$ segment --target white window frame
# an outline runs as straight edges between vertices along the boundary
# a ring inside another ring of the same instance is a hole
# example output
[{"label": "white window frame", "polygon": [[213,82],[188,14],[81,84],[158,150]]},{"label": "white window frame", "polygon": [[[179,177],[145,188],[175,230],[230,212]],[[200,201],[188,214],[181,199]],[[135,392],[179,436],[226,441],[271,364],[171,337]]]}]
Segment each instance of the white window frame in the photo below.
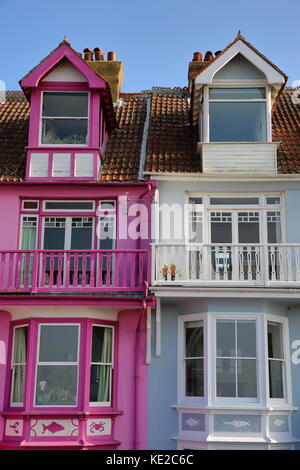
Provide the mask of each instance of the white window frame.
[{"label": "white window frame", "polygon": [[[80,354],[81,327],[81,323],[39,323],[38,328],[38,333],[36,354],[35,373],[34,389],[33,400],[33,404],[34,408],[77,408],[79,396],[78,395],[79,387],[80,361],[81,361]],[[46,366],[51,366],[55,365],[62,366],[77,366],[77,373],[76,396],[76,403],[73,405],[36,405],[36,392],[37,386],[38,366]],[[77,351],[77,362],[40,362],[39,360],[41,329],[42,326],[78,326]]]},{"label": "white window frame", "polygon": [[[209,85],[204,85],[203,90],[203,109],[201,114],[202,118],[202,126],[200,126],[200,133],[203,137],[203,142],[208,143],[208,142],[215,143],[212,141],[210,141],[210,107],[209,105],[211,101],[209,97],[209,88],[232,88],[236,89],[243,88],[265,88],[266,92],[266,98],[259,101],[264,101],[266,104],[266,143],[272,142],[272,124],[271,117],[272,119],[271,110],[271,89],[269,85],[263,80],[250,80],[241,81],[229,80],[226,82],[213,82]],[[238,100],[241,102],[247,102],[248,100]],[[257,144],[258,143],[254,141],[249,143]],[[230,102],[234,100],[226,100]],[[249,100],[251,101],[258,101],[256,100]],[[225,144],[227,142],[222,142]]]},{"label": "white window frame", "polygon": [[[66,215],[60,214],[58,215],[44,215],[42,218],[42,227],[41,246],[44,251],[44,244],[45,228],[46,218],[61,218],[65,219],[65,231],[64,246],[63,250],[71,250],[72,228],[72,218],[92,218],[92,232],[91,249],[93,249],[94,245],[95,218],[94,214],[88,215]],[[76,250],[80,252],[80,249]]]},{"label": "white window frame", "polygon": [[[191,209],[190,198],[202,198],[202,205],[197,206],[203,210],[203,244],[211,244],[211,238],[210,216],[211,212],[231,212],[233,216],[232,227],[232,243],[238,243],[238,212],[259,212],[260,216],[259,226],[260,238],[260,244],[267,243],[267,212],[280,212],[281,218],[281,231],[282,243],[285,243],[286,238],[285,221],[285,206],[284,193],[279,192],[243,193],[211,193],[187,192],[185,200],[185,225],[186,223],[185,233],[186,243],[189,244],[189,213]],[[252,198],[257,197],[260,202],[256,205],[247,204],[243,205],[241,204],[219,205],[210,203],[210,198]],[[267,204],[267,197],[280,197],[280,204]]]},{"label": "white window frame", "polygon": [[[97,213],[96,215],[97,219],[97,224],[99,224],[99,231],[101,226],[100,218],[103,217],[105,212],[107,212],[106,217],[113,221],[113,238],[112,249],[114,250],[116,246],[117,224],[117,208],[116,201],[114,200],[99,200],[98,202]],[[104,203],[109,203],[113,204],[113,208],[107,208],[101,209],[101,204]],[[97,248],[101,250],[101,237],[99,237],[97,245],[98,245]],[[97,229],[97,233],[98,235],[98,231]]]},{"label": "white window frame", "polygon": [[[45,90],[41,92],[40,114],[39,121],[39,147],[52,147],[54,148],[59,147],[65,148],[70,147],[89,147],[89,133],[90,111],[90,92],[85,90],[79,91],[81,90]],[[86,144],[50,144],[42,143],[42,125],[43,120],[48,118],[55,119],[67,119],[80,120],[87,119],[87,129]],[[43,111],[43,107],[44,93],[86,93],[88,96],[88,102],[87,117],[67,117],[69,116],[59,117],[52,116],[48,117],[42,115]]]},{"label": "white window frame", "polygon": [[26,387],[27,363],[28,357],[27,358],[28,352],[28,344],[27,342],[26,358],[26,362],[24,363],[15,363],[14,361],[15,345],[15,332],[17,328],[22,328],[27,327],[27,335],[29,335],[29,325],[30,324],[26,323],[25,324],[15,325],[13,329],[13,339],[12,343],[11,362],[11,370],[12,372],[10,396],[10,407],[23,407],[24,405],[24,399],[23,402],[13,402],[14,383],[15,379],[14,375],[15,367],[18,366],[25,366],[25,370],[24,391],[24,397],[25,399]]},{"label": "white window frame", "polygon": [[[255,314],[219,313],[213,313],[209,315],[212,322],[211,329],[211,370],[211,401],[216,406],[233,407],[239,407],[248,404],[252,407],[263,406],[265,399],[265,393],[263,367],[262,361],[263,353],[263,347],[264,341],[262,336],[263,326],[263,314]],[[257,368],[256,372],[257,382],[257,398],[247,397],[217,397],[217,390],[216,364],[217,356],[216,325],[218,320],[255,321],[256,323],[256,354]]]},{"label": "white window frame", "polygon": [[[43,203],[43,212],[47,212],[68,213],[74,213],[78,212],[82,213],[86,212],[90,212],[94,213],[95,211],[95,201],[93,200],[58,200],[52,199],[54,200],[44,200]],[[90,209],[69,209],[65,208],[65,209],[61,208],[57,209],[47,209],[45,204],[50,202],[51,203],[82,203],[87,202],[92,203],[92,208]]]},{"label": "white window frame", "polygon": [[[208,360],[209,346],[209,323],[207,320],[207,314],[192,314],[188,315],[183,315],[178,317],[178,361],[177,402],[186,406],[207,406],[208,402],[208,376],[209,364]],[[204,370],[204,397],[190,397],[185,395],[185,386],[186,382],[185,371],[185,323],[194,321],[203,321],[203,337],[204,343],[203,348],[204,360],[203,358]]]},{"label": "white window frame", "polygon": [[[101,365],[110,366],[110,385],[109,398],[110,398],[108,402],[93,402],[89,401],[89,406],[92,407],[111,407],[112,401],[113,376],[114,364],[114,353],[115,331],[115,327],[111,325],[95,324],[93,323],[91,326],[91,351],[90,372],[91,375],[91,366],[94,365]],[[93,329],[94,327],[111,328],[112,330],[112,359],[111,363],[92,362],[92,341],[93,335],[92,337]],[[90,387],[90,382],[89,381],[89,385]],[[90,392],[90,388],[89,389],[89,394]]]},{"label": "white window frame", "polygon": [[[23,199],[22,202],[21,210],[23,211],[30,212],[38,212],[39,210],[39,200],[31,199]],[[35,208],[25,208],[24,205],[25,202],[33,202],[37,204],[37,207]]]},{"label": "white window frame", "polygon": [[[288,319],[289,318],[277,315],[266,314],[264,319],[265,323],[264,325],[265,335],[265,355],[266,381],[266,390],[267,402],[270,407],[288,406],[292,406],[292,380],[291,376],[290,353],[289,347],[290,343]],[[281,324],[282,331],[283,353],[284,359],[283,364],[283,384],[284,398],[270,398],[269,381],[269,367],[268,344],[268,339],[267,335],[268,331],[267,327],[269,322]]]},{"label": "white window frame", "polygon": [[20,225],[20,232],[19,245],[19,249],[22,250],[22,246],[23,230],[23,226],[24,218],[32,217],[35,218],[36,222],[36,231],[35,248],[37,248],[37,244],[39,227],[39,218],[37,213],[36,212],[32,214],[31,214],[28,209],[28,214],[21,214]]},{"label": "white window frame", "polygon": [[[208,406],[214,407],[220,409],[237,409],[245,408],[254,410],[264,408],[280,409],[292,406],[292,391],[289,342],[288,317],[276,315],[270,315],[265,313],[247,312],[247,314],[230,312],[207,312],[198,314],[180,315],[178,318],[178,351],[177,360],[178,364],[177,377],[177,406],[181,409],[204,409]],[[256,321],[256,347],[257,381],[257,398],[237,397],[217,397],[216,388],[217,388],[216,377],[216,320]],[[185,396],[185,378],[184,355],[185,342],[184,329],[185,322],[190,322],[192,321],[203,321],[204,335],[204,397],[189,397]],[[269,321],[282,323],[284,355],[285,359],[284,388],[285,394],[283,399],[269,399],[269,392],[268,355],[267,324]]]}]

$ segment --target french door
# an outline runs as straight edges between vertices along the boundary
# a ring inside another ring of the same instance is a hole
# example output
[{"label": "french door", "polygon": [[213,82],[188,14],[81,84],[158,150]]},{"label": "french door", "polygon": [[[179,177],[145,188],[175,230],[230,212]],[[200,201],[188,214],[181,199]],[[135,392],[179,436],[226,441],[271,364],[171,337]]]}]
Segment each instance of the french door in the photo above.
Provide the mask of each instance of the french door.
[{"label": "french door", "polygon": [[[57,284],[59,280],[64,284],[68,275],[68,280],[71,285],[75,282],[81,285],[83,274],[85,277],[85,282],[89,283],[91,263],[91,255],[80,251],[93,249],[94,218],[87,216],[74,216],[70,217],[52,216],[43,218],[43,234],[42,247],[45,251],[46,255],[44,272],[45,270],[46,284],[51,275],[52,283]],[[78,253],[64,253],[62,257],[52,252],[47,252],[47,250],[78,250]]]}]

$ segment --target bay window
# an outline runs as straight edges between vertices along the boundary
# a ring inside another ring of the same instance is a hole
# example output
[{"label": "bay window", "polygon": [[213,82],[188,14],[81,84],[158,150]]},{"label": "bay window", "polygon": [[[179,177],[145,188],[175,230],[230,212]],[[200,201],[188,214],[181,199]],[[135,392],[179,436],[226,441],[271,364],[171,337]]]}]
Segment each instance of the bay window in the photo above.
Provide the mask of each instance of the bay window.
[{"label": "bay window", "polygon": [[[93,409],[104,407],[111,407],[113,403],[112,397],[114,382],[114,358],[115,326],[108,324],[104,324],[87,319],[59,321],[51,320],[45,321],[31,319],[25,324],[19,324],[14,327],[12,336],[11,369],[10,406],[28,409],[35,408],[46,408],[57,409],[66,408],[81,409],[84,403],[88,402]],[[90,350],[86,350],[85,344],[91,344]],[[89,380],[84,380],[84,376],[90,376]]]},{"label": "bay window", "polygon": [[267,142],[266,93],[266,88],[209,88],[209,138],[210,142]]},{"label": "bay window", "polygon": [[190,405],[202,407],[210,404],[225,408],[239,406],[268,406],[277,406],[290,404],[291,399],[289,391],[291,386],[287,357],[287,330],[288,326],[285,318],[261,314],[228,314],[207,313],[187,315],[179,317],[179,354],[178,358],[179,376],[178,403],[184,408]]},{"label": "bay window", "polygon": [[43,92],[42,97],[41,135],[41,144],[54,145],[87,145],[88,129],[88,100],[89,96],[88,92],[54,92]]}]

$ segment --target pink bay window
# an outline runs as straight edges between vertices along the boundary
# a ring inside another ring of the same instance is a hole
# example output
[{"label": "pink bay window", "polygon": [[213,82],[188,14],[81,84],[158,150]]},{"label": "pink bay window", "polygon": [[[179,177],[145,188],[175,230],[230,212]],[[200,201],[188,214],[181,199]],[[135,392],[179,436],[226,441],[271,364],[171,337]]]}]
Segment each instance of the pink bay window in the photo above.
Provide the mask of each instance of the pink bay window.
[{"label": "pink bay window", "polygon": [[50,409],[74,409],[81,410],[91,407],[105,408],[112,407],[113,403],[114,369],[114,353],[116,328],[115,324],[106,321],[85,319],[31,319],[27,322],[14,324],[12,334],[11,363],[11,374],[9,398],[9,407],[13,409]]}]

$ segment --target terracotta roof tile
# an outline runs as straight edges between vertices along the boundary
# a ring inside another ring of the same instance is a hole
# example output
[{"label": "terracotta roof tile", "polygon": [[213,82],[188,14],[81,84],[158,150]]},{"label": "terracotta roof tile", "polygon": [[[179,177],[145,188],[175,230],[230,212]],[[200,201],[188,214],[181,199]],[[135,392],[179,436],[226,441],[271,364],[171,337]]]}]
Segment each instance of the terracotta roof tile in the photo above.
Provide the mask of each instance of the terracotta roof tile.
[{"label": "terracotta roof tile", "polygon": [[[115,109],[117,126],[111,133],[106,152],[106,158],[102,168],[101,181],[133,181],[138,179],[142,147],[146,122],[149,118],[144,171],[149,172],[201,172],[201,163],[196,151],[198,139],[197,127],[190,125],[190,99],[186,89],[172,89],[154,88],[153,90],[135,95],[129,94],[123,94]],[[24,179],[25,171],[25,148],[27,144],[29,113],[29,105],[21,92],[12,92],[7,94],[7,101],[0,105],[0,180],[7,180]],[[300,104],[293,103],[292,96],[294,89],[288,89],[281,95],[273,115],[273,141],[282,141],[278,151],[278,173],[300,173]],[[147,117],[147,103],[151,98],[150,115]]]},{"label": "terracotta roof tile", "polygon": [[6,103],[0,103],[0,180],[19,180],[24,178],[26,162],[25,147],[27,145],[29,117],[29,105],[22,93],[18,92],[6,92]]}]

